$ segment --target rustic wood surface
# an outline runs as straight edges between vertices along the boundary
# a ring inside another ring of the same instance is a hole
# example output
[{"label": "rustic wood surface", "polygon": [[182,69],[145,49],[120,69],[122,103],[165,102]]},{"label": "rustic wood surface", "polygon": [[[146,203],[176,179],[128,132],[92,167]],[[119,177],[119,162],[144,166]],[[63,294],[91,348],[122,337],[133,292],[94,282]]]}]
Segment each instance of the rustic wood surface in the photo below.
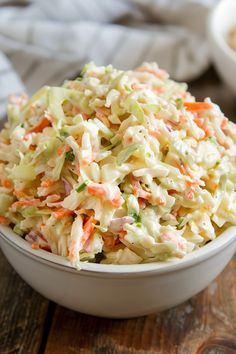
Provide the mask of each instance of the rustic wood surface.
[{"label": "rustic wood surface", "polygon": [[[117,320],[103,319],[79,314],[56,305],[44,299],[21,280],[8,264],[1,252],[0,255],[0,354],[80,354],[149,354],[153,353],[168,354],[231,354],[236,353],[236,285],[235,281],[236,267],[236,255],[224,271],[208,288],[185,303],[162,313],[130,320]],[[191,91],[199,100],[208,95],[221,106],[227,116],[236,121],[236,100],[215,74],[214,70],[210,69],[207,74],[189,85]]]},{"label": "rustic wood surface", "polygon": [[41,345],[46,317],[48,310],[48,301],[31,289],[15,272],[8,263],[0,250],[0,354],[33,354],[38,352]]}]

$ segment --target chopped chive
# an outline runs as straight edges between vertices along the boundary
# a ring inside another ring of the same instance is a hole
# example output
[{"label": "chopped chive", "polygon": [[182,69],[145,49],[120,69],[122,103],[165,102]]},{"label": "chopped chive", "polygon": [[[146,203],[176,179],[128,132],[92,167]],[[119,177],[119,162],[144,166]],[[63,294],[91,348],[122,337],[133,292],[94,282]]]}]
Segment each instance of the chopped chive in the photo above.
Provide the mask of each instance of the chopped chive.
[{"label": "chopped chive", "polygon": [[177,98],[175,101],[176,103],[176,107],[178,110],[182,108],[183,108],[183,100],[181,98]]},{"label": "chopped chive", "polygon": [[85,189],[89,183],[88,179],[87,181],[86,179],[84,182],[80,184],[76,190],[78,193],[79,193]]},{"label": "chopped chive", "polygon": [[66,152],[65,157],[66,160],[70,161],[74,161],[75,157],[74,152],[73,154],[73,150],[69,150],[71,151]]},{"label": "chopped chive", "polygon": [[141,221],[141,218],[139,214],[135,213],[131,213],[130,215],[134,220],[137,224],[138,223]]},{"label": "chopped chive", "polygon": [[60,135],[60,136],[64,137],[68,137],[69,135],[69,133],[62,129],[59,131]]}]

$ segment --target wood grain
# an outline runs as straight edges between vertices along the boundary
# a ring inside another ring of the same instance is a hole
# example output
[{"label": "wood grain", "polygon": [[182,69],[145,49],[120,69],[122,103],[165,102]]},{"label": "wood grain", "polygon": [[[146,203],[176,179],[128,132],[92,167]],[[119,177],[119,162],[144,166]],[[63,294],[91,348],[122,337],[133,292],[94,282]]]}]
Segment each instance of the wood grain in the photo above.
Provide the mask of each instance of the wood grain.
[{"label": "wood grain", "polygon": [[61,307],[57,307],[47,344],[45,354],[80,354],[149,354],[153,353],[170,354],[231,354],[236,353],[236,286],[235,282],[236,256],[224,272],[204,291],[183,304],[177,307],[159,314],[130,320],[115,320],[98,318],[79,314]]},{"label": "wood grain", "polygon": [[38,353],[42,338],[44,325],[48,309],[48,301],[44,299],[30,288],[15,272],[6,260],[1,251],[0,252],[0,333],[0,354],[34,354]]}]

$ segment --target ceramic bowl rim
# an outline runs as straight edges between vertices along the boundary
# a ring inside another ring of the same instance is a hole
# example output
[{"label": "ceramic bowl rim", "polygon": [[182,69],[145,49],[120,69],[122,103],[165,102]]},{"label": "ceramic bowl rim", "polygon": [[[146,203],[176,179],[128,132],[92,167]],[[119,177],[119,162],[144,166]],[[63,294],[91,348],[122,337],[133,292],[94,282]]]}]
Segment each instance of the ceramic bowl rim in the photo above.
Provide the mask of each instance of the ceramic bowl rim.
[{"label": "ceramic bowl rim", "polygon": [[208,243],[203,247],[186,255],[184,258],[180,259],[160,262],[130,265],[112,265],[80,262],[81,271],[76,270],[70,263],[69,260],[64,257],[47,252],[43,250],[33,250],[29,242],[26,241],[14,232],[10,227],[1,225],[0,228],[0,237],[11,246],[27,256],[47,265],[54,268],[59,268],[67,272],[74,272],[78,274],[97,275],[108,275],[113,277],[118,276],[135,276],[151,274],[160,274],[167,273],[190,267],[198,263],[200,263],[211,257],[215,256],[222,251],[229,245],[234,243],[236,249],[236,226],[232,226],[228,228],[214,240]]},{"label": "ceramic bowl rim", "polygon": [[[230,9],[230,6],[231,2],[236,8],[235,1],[236,0],[225,0],[219,2],[212,11],[209,17],[208,28],[209,26],[209,31],[211,35],[215,42],[224,53],[228,57],[236,64],[236,54],[232,48],[228,45],[221,31],[221,27],[217,18],[222,11],[222,9],[226,8],[227,10],[227,5]],[[225,11],[228,12],[228,10]]]}]

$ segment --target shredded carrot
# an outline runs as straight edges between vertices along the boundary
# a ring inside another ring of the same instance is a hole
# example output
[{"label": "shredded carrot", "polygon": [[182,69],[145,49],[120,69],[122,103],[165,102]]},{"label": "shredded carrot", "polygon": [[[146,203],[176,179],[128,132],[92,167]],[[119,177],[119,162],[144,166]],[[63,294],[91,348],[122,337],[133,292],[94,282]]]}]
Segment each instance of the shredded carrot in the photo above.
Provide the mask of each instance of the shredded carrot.
[{"label": "shredded carrot", "polygon": [[223,130],[227,127],[228,123],[228,118],[224,117],[221,123],[221,129]]},{"label": "shredded carrot", "polygon": [[114,236],[110,234],[103,234],[102,237],[104,242],[104,246],[110,249],[114,248],[116,241]]},{"label": "shredded carrot", "polygon": [[177,160],[176,162],[176,166],[183,175],[188,176],[192,178],[193,178],[192,174],[191,174],[183,163],[179,164]]},{"label": "shredded carrot", "polygon": [[163,93],[167,90],[163,87],[153,87],[152,90],[153,92],[158,94]]},{"label": "shredded carrot", "polygon": [[153,131],[153,129],[149,129],[148,131],[149,135],[157,139],[161,138],[160,137],[160,131],[158,129],[154,129]]},{"label": "shredded carrot", "polygon": [[178,191],[174,190],[175,189],[170,189],[169,191],[168,189],[168,194],[172,196],[172,195],[177,194],[178,194]]},{"label": "shredded carrot", "polygon": [[127,231],[125,230],[123,230],[119,232],[119,239],[121,239],[122,240],[125,236],[127,233]]},{"label": "shredded carrot", "polygon": [[142,198],[138,198],[138,202],[139,206],[140,209],[144,209],[146,206],[146,201]]},{"label": "shredded carrot", "polygon": [[59,146],[57,149],[57,153],[59,157],[60,156],[65,153],[69,151],[70,151],[70,149],[69,145],[66,144],[66,145]]},{"label": "shredded carrot", "polygon": [[27,200],[17,201],[12,204],[13,209],[14,208],[27,206],[36,206],[40,204],[41,203],[40,199],[30,199],[32,200]]},{"label": "shredded carrot", "polygon": [[202,128],[204,125],[204,119],[202,118],[196,117],[195,116],[194,121],[199,128]]},{"label": "shredded carrot", "polygon": [[127,144],[129,145],[133,143],[134,141],[134,140],[133,136],[130,136],[127,140]]},{"label": "shredded carrot", "polygon": [[138,196],[139,192],[138,194],[138,191],[140,187],[139,183],[135,177],[131,174],[130,176],[130,180],[133,188],[134,196]]},{"label": "shredded carrot", "polygon": [[41,183],[41,187],[47,188],[51,186],[56,183],[56,181],[52,179],[47,179],[49,180],[43,180]]},{"label": "shredded carrot", "polygon": [[151,196],[151,193],[146,191],[142,189],[138,180],[131,174],[130,177],[131,182],[133,189],[134,196],[142,198],[148,200],[150,200]]},{"label": "shredded carrot", "polygon": [[6,188],[11,188],[12,187],[12,183],[11,180],[7,179],[3,179],[1,182],[2,186]]},{"label": "shredded carrot", "polygon": [[32,243],[31,245],[32,249],[36,250],[40,249],[40,245],[35,243]]},{"label": "shredded carrot", "polygon": [[9,220],[5,217],[4,216],[0,216],[0,224],[6,225],[9,224]]},{"label": "shredded carrot", "polygon": [[49,252],[52,252],[50,245],[46,244],[42,245],[39,245],[40,249],[42,249]]},{"label": "shredded carrot", "polygon": [[187,180],[185,181],[187,182],[185,182],[187,186],[191,186],[190,187],[195,183],[193,181]]},{"label": "shredded carrot", "polygon": [[118,244],[119,244],[121,239],[123,239],[127,232],[126,231],[122,231],[119,233],[119,237],[116,237],[110,233],[103,233],[102,237],[104,242],[104,245],[105,247],[110,249],[111,250]]},{"label": "shredded carrot", "polygon": [[35,144],[31,144],[29,147],[30,152],[31,151],[35,151],[37,146]]},{"label": "shredded carrot", "polygon": [[184,164],[183,163],[179,164],[180,163],[176,162],[176,165],[180,172],[184,175],[188,175],[188,172]]},{"label": "shredded carrot", "polygon": [[75,167],[75,173],[78,175],[76,176],[80,176],[80,165],[78,162]]},{"label": "shredded carrot", "polygon": [[116,198],[115,198],[111,200],[109,200],[109,203],[115,208],[120,208],[123,202],[122,198],[118,197]]},{"label": "shredded carrot", "polygon": [[31,129],[30,129],[28,133],[38,133],[42,132],[45,128],[51,125],[51,123],[49,119],[45,117],[39,122],[39,124],[38,125]]},{"label": "shredded carrot", "polygon": [[131,88],[134,90],[138,90],[142,88],[142,86],[138,84],[134,83],[131,85]]},{"label": "shredded carrot", "polygon": [[87,188],[88,193],[94,196],[101,197],[105,196],[106,195],[106,191],[104,187],[103,186],[95,185],[97,186],[92,185],[88,185]]},{"label": "shredded carrot", "polygon": [[19,198],[23,197],[21,198],[26,198],[27,196],[28,195],[21,190],[14,190],[13,194],[17,197]]},{"label": "shredded carrot", "polygon": [[63,208],[60,208],[58,209],[51,214],[57,219],[61,219],[65,217],[67,217],[73,215],[74,212],[71,210]]},{"label": "shredded carrot", "polygon": [[194,191],[191,187],[188,192],[187,191],[186,195],[188,199],[193,199],[194,197]]},{"label": "shredded carrot", "polygon": [[212,108],[212,104],[207,102],[184,102],[184,105],[187,110],[190,111],[195,112],[193,111],[207,110],[211,108]]},{"label": "shredded carrot", "polygon": [[92,235],[94,229],[94,225],[98,222],[97,221],[92,215],[85,223],[83,227],[83,234],[81,240],[81,249]]},{"label": "shredded carrot", "polygon": [[157,198],[157,204],[160,205],[166,205],[166,202],[164,198],[160,196]]}]

